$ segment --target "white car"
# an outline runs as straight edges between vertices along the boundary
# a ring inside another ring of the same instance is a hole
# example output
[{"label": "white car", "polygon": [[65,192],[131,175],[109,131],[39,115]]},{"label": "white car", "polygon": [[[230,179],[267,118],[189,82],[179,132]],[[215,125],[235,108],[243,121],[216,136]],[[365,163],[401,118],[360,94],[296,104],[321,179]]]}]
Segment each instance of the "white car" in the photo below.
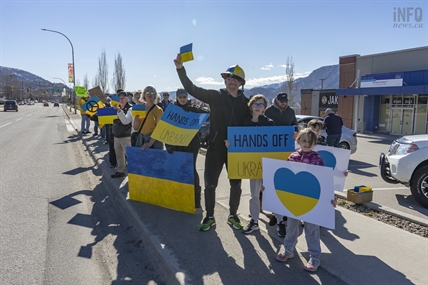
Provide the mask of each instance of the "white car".
[{"label": "white car", "polygon": [[[355,153],[357,149],[357,136],[355,131],[343,126],[342,128],[342,132],[340,140],[340,148],[347,149],[351,150],[351,154]],[[313,119],[318,119],[322,121],[323,123],[324,119],[324,118],[316,116],[304,115],[296,115],[296,118],[298,122],[299,129],[301,129],[306,128],[309,121]],[[326,142],[326,139],[327,135],[325,129],[323,129],[323,130],[318,141],[318,143],[322,144]]]},{"label": "white car", "polygon": [[428,134],[422,135],[412,135],[404,136],[394,141],[391,145],[386,155],[382,153],[379,160],[380,174],[384,181],[395,184],[400,183],[410,188],[412,194],[417,202],[424,207],[428,209]]}]

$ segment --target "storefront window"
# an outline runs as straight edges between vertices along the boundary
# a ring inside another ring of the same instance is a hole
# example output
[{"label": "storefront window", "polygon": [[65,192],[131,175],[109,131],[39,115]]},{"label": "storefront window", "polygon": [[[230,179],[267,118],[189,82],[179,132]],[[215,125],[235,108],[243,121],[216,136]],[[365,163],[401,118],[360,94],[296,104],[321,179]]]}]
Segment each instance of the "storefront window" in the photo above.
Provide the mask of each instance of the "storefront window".
[{"label": "storefront window", "polygon": [[393,95],[392,98],[392,107],[401,107],[403,104],[403,96],[401,95]]},{"label": "storefront window", "polygon": [[427,119],[428,99],[428,95],[419,95],[418,98],[418,105],[416,106],[415,117],[414,132],[420,134],[426,133],[427,131]]},{"label": "storefront window", "polygon": [[379,118],[379,130],[385,130],[383,131],[389,130],[389,120],[390,106],[389,104],[391,95],[384,95],[382,96],[381,97],[380,113]]}]

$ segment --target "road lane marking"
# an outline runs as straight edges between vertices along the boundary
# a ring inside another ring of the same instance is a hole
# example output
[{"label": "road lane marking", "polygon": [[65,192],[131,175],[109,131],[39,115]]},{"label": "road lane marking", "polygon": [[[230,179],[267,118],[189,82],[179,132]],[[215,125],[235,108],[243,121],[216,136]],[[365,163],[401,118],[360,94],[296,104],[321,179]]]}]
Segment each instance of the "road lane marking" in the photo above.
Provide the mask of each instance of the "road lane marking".
[{"label": "road lane marking", "polygon": [[0,126],[0,128],[1,128],[10,124],[12,124],[10,123],[12,122],[8,123],[4,125]]},{"label": "road lane marking", "polygon": [[19,121],[23,119],[24,118],[20,118],[15,121]]}]

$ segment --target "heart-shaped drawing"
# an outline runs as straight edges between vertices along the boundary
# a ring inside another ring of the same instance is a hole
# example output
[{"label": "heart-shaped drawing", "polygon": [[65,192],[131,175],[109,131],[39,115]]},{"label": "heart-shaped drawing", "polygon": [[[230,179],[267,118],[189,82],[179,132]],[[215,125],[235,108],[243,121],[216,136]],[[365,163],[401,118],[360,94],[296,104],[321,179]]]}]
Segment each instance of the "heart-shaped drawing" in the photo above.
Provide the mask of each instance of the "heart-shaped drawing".
[{"label": "heart-shaped drawing", "polygon": [[321,150],[317,153],[321,156],[322,160],[323,158],[324,166],[330,167],[334,169],[335,169],[336,164],[337,162],[335,156],[330,152],[323,150]]},{"label": "heart-shaped drawing", "polygon": [[315,176],[308,172],[303,171],[295,174],[290,170],[286,168],[278,168],[274,175],[274,181],[275,191],[279,199],[286,208],[296,217],[309,212],[315,207],[319,200],[321,189],[319,181]]}]

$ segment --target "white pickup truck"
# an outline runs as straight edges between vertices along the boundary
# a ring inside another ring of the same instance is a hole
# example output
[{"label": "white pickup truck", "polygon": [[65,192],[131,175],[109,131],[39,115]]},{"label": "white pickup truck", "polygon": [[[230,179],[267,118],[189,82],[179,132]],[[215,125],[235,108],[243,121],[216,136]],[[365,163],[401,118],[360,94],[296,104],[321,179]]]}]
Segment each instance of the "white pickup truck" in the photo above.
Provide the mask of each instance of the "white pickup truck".
[{"label": "white pickup truck", "polygon": [[412,194],[417,202],[424,207],[428,209],[428,134],[422,135],[406,135],[394,141],[391,145],[387,154],[381,153],[379,163],[380,173],[384,181],[395,184],[400,183],[410,188]]}]

